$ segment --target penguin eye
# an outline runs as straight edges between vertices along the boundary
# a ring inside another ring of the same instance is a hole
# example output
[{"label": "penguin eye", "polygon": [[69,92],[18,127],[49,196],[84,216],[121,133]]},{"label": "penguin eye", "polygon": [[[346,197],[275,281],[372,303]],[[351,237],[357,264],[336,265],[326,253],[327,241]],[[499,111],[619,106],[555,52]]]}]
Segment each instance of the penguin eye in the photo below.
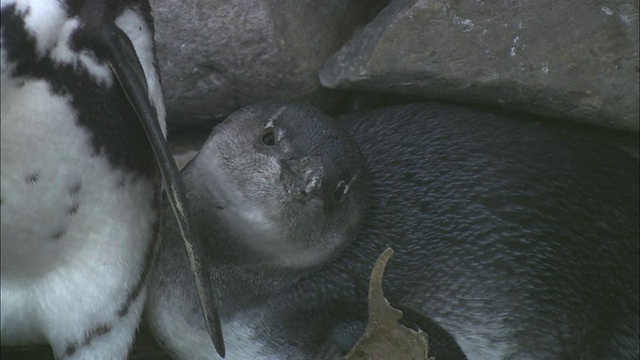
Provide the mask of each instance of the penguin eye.
[{"label": "penguin eye", "polygon": [[276,142],[275,135],[273,131],[273,128],[268,128],[267,130],[262,136],[261,140],[264,145],[269,146],[274,146]]},{"label": "penguin eye", "polygon": [[348,189],[348,185],[347,183],[343,181],[339,181],[333,193],[333,197],[335,201],[340,202],[344,200],[345,196],[346,193]]}]

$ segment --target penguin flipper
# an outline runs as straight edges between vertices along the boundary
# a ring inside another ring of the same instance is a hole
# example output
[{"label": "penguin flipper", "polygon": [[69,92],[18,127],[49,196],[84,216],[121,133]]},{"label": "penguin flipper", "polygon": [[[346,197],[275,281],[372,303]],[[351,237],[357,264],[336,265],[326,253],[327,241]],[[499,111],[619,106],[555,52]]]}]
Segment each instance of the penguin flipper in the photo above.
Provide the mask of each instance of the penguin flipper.
[{"label": "penguin flipper", "polygon": [[205,285],[208,278],[208,270],[204,265],[202,257],[203,246],[195,230],[192,226],[193,222],[190,212],[184,184],[174,160],[170,152],[158,120],[156,111],[149,100],[144,72],[132,43],[123,31],[117,27],[104,0],[88,0],[79,14],[83,22],[82,32],[77,41],[85,42],[86,46],[100,52],[107,60],[117,80],[137,115],[144,129],[154,153],[161,174],[162,182],[181,233],[189,260],[199,301],[210,337],[219,355],[225,357],[225,346],[214,292],[205,290]]}]

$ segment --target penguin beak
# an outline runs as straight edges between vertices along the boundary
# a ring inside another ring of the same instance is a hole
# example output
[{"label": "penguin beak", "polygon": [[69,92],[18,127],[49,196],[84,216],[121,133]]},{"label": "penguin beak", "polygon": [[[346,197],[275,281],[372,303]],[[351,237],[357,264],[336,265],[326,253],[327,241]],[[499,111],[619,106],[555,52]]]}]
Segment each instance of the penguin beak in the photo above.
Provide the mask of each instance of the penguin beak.
[{"label": "penguin beak", "polygon": [[306,157],[289,159],[281,161],[281,179],[285,190],[287,194],[297,201],[305,202],[319,192],[322,186],[324,175],[324,170],[319,156],[308,156]]}]

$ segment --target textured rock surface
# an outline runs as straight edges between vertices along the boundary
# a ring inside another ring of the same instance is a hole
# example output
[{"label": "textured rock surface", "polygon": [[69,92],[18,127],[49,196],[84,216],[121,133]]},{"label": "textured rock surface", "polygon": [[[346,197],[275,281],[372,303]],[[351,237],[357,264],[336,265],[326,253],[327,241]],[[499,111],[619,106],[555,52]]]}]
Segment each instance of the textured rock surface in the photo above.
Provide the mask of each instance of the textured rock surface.
[{"label": "textured rock surface", "polygon": [[211,1],[189,0],[152,0],[155,17],[158,54],[163,81],[163,86],[170,123],[193,124],[221,118],[243,105],[270,98],[279,98],[309,102],[327,109],[339,104],[341,94],[321,87],[317,74],[324,61],[350,38],[358,27],[370,21],[384,5],[381,0],[223,0]]},{"label": "textured rock surface", "polygon": [[546,116],[556,117],[621,129],[638,131],[639,120],[638,91],[638,1],[587,0],[553,1],[499,1],[395,0],[339,51],[329,59],[320,73],[321,84],[334,88],[370,90],[500,106]]}]

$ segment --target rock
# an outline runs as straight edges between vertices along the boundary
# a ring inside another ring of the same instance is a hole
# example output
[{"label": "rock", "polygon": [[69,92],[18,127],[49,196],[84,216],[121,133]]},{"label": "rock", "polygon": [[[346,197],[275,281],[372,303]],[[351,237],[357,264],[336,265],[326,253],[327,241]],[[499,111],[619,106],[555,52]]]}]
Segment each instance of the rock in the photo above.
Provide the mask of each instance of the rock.
[{"label": "rock", "polygon": [[203,125],[175,129],[168,134],[168,145],[178,168],[181,169],[192,159],[196,156],[198,152],[209,136],[212,130],[212,126],[207,124]]},{"label": "rock", "polygon": [[384,0],[283,1],[273,0],[229,0],[209,1],[187,0],[153,0],[152,4],[155,17],[157,48],[169,123],[184,125],[207,122],[213,119],[221,119],[242,105],[273,98],[303,101],[328,109],[340,104],[340,92],[332,91],[321,87],[317,74],[324,61],[349,39],[358,27],[370,21],[385,4]]},{"label": "rock", "polygon": [[330,88],[363,90],[422,96],[459,102],[484,104],[620,129],[639,131],[638,1],[550,0],[533,1],[423,0],[394,0],[368,25],[327,61],[320,73],[320,83]]}]

